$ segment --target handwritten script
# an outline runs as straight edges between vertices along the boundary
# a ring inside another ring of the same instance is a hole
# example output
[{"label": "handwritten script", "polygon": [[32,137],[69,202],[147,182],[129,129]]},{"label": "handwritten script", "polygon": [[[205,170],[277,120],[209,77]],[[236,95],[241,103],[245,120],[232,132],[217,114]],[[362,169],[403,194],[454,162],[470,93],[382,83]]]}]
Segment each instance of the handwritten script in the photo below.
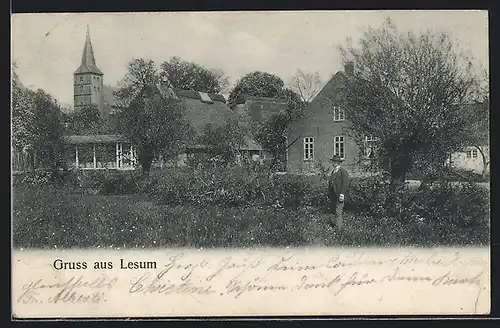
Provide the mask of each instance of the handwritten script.
[{"label": "handwritten script", "polygon": [[[24,279],[13,279],[14,303],[21,307],[26,306],[35,307],[76,305],[87,309],[120,303],[155,304],[162,303],[176,305],[192,302],[193,306],[230,302],[232,309],[241,303],[241,312],[245,313],[245,307],[258,301],[272,306],[274,300],[280,299],[290,303],[307,300],[311,302],[335,302],[358,299],[361,294],[365,302],[382,302],[384,298],[397,302],[396,298],[410,296],[431,302],[433,298],[457,300],[461,296],[460,309],[467,303],[471,312],[477,312],[481,293],[487,298],[489,287],[489,263],[481,253],[454,251],[396,251],[370,250],[362,251],[322,250],[317,252],[313,250],[279,251],[227,251],[212,252],[184,251],[146,251],[140,255],[144,262],[156,264],[142,270],[140,265],[128,266],[129,270],[110,269],[106,270],[58,270],[45,270],[43,275],[37,274],[36,264],[25,259],[13,267]],[[102,253],[98,259],[112,263],[121,260],[119,255]],[[28,254],[17,254],[19,258]],[[88,259],[90,252],[84,254]],[[48,258],[50,253],[41,258]]]}]

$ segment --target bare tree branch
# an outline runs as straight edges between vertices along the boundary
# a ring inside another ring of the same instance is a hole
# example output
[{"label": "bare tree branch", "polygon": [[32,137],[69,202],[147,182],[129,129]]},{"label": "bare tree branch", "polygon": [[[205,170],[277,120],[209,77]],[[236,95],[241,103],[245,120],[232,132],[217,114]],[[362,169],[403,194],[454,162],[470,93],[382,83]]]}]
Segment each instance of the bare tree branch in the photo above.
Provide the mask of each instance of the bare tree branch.
[{"label": "bare tree branch", "polygon": [[289,84],[290,89],[298,93],[304,102],[310,102],[313,98],[320,90],[322,86],[321,79],[318,72],[312,73],[308,73],[298,69],[293,76]]}]

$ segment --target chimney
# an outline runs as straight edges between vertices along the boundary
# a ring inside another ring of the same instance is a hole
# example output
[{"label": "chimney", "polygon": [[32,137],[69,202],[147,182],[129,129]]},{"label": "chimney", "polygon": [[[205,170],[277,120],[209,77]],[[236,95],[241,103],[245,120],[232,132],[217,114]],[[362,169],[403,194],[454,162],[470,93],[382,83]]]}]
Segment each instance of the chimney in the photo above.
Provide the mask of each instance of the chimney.
[{"label": "chimney", "polygon": [[354,74],[354,63],[351,61],[346,61],[344,65],[344,70],[345,74],[349,76],[353,76]]}]

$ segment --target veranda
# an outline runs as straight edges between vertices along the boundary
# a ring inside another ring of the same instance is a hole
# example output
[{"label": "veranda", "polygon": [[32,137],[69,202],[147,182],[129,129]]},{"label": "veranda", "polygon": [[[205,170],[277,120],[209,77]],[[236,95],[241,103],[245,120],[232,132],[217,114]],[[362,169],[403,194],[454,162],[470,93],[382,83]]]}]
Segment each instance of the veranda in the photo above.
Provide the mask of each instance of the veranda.
[{"label": "veranda", "polygon": [[77,168],[87,170],[112,169],[125,170],[131,170],[135,169],[137,162],[137,157],[136,150],[122,136],[116,135],[89,135],[83,136],[79,135],[65,136],[66,150],[66,162],[68,168]]}]

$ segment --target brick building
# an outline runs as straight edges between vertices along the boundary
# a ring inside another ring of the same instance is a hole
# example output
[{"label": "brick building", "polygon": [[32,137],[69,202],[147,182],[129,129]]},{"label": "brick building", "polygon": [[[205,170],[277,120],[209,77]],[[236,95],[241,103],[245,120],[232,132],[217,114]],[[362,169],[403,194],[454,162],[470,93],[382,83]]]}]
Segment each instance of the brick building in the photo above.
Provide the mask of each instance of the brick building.
[{"label": "brick building", "polygon": [[346,166],[355,169],[359,154],[359,148],[354,141],[347,136],[347,130],[351,124],[346,116],[343,106],[343,91],[353,70],[352,64],[347,63],[343,71],[337,72],[310,103],[306,107],[304,116],[299,120],[290,126],[288,140],[289,144],[287,170],[291,173],[314,173],[318,171],[318,165],[329,165],[329,160],[335,153],[342,157]]}]

